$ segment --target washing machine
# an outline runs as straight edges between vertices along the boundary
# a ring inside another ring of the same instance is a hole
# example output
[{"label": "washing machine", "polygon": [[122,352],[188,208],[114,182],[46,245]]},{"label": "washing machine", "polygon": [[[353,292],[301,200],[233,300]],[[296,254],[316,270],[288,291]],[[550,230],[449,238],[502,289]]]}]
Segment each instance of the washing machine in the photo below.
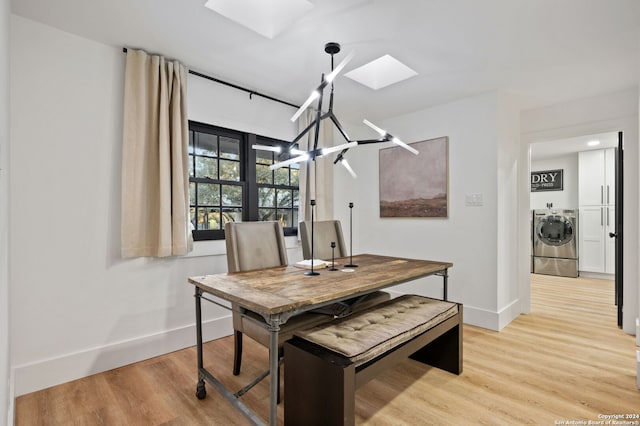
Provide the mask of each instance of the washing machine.
[{"label": "washing machine", "polygon": [[533,262],[533,272],[539,274],[573,277],[578,277],[578,234],[577,211],[568,209],[543,209],[541,210],[533,210],[532,224]]}]

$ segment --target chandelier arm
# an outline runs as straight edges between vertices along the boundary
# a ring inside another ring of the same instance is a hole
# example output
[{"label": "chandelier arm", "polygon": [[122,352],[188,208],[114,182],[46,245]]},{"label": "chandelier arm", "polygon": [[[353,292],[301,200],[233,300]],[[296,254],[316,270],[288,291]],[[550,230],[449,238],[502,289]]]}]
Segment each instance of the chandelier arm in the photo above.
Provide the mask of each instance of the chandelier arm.
[{"label": "chandelier arm", "polygon": [[344,130],[338,119],[332,111],[331,110],[328,114],[335,126],[339,131],[347,143],[348,142],[352,142]]},{"label": "chandelier arm", "polygon": [[[313,151],[316,151],[318,148],[319,136],[320,128],[320,124],[322,117],[322,111],[323,93],[321,90],[318,102],[317,113],[315,123],[315,134],[313,147]],[[324,83],[325,77],[323,72],[321,79]],[[315,160],[315,154],[311,159]]]},{"label": "chandelier arm", "polygon": [[349,150],[349,148],[345,148],[337,155],[333,163],[334,165],[343,160],[343,157],[345,153]]},{"label": "chandelier arm", "polygon": [[357,141],[359,146],[360,145],[371,144],[382,143],[391,141],[391,138],[387,136],[385,138],[379,139],[359,140]]},{"label": "chandelier arm", "polygon": [[[334,87],[333,80],[330,85],[330,89],[329,106],[328,111],[331,115],[333,111],[334,91]],[[332,56],[332,63],[333,61],[333,54]],[[333,64],[332,67],[333,69]]]},{"label": "chandelier arm", "polygon": [[296,145],[302,137],[308,133],[315,125],[316,120],[314,119],[304,130],[297,135],[295,139],[289,143],[288,147],[287,147],[286,151],[288,151]]}]

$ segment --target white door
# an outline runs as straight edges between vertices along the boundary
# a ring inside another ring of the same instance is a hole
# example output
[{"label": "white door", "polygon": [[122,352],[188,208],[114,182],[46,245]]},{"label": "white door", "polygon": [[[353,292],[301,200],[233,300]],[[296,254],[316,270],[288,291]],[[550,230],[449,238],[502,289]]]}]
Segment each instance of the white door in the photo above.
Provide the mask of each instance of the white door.
[{"label": "white door", "polygon": [[611,205],[615,204],[615,148],[605,149],[605,197],[604,204]]},{"label": "white door", "polygon": [[615,233],[616,229],[615,224],[615,206],[608,206],[604,208],[606,212],[605,217],[605,233],[604,237],[605,243],[605,273],[615,274],[615,262],[616,238],[609,238],[609,233]]},{"label": "white door", "polygon": [[591,151],[579,152],[579,174],[578,178],[579,182],[578,188],[579,206],[588,205],[600,205],[605,204],[605,192],[604,183],[605,179],[604,160],[605,155],[604,150],[595,150]]},{"label": "white door", "polygon": [[579,270],[590,272],[605,272],[605,245],[603,240],[605,224],[605,208],[600,206],[581,206],[579,212]]}]

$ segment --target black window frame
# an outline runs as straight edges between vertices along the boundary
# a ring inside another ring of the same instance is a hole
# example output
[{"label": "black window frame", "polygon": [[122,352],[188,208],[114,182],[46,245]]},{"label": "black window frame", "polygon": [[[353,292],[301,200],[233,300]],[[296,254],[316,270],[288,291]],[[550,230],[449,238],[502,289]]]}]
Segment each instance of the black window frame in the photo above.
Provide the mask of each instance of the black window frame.
[{"label": "black window frame", "polygon": [[[239,148],[240,180],[236,182],[193,176],[189,172],[190,210],[196,208],[195,215],[196,221],[198,216],[197,208],[205,205],[198,203],[197,194],[191,194],[192,188],[192,183],[206,183],[224,185],[237,185],[242,187],[242,206],[241,221],[259,221],[258,188],[265,184],[258,184],[256,177],[256,151],[250,147],[255,144],[287,147],[289,142],[263,136],[190,120],[189,125],[189,136],[190,142],[189,153],[190,169],[195,170],[196,155],[195,151],[196,133],[203,133],[239,139]],[[221,240],[225,238],[223,229],[198,229],[195,223],[192,232],[194,241]],[[298,235],[297,223],[293,220],[295,226],[283,226],[285,236]],[[286,189],[298,191],[299,198],[299,186],[287,185]],[[286,155],[280,155],[278,161],[284,160]],[[219,206],[222,210],[222,196],[220,196]],[[292,206],[289,210],[293,211],[296,209]],[[195,199],[195,203],[191,202]]]},{"label": "black window frame", "polygon": [[[274,178],[274,182],[270,184],[262,183],[257,183],[257,158],[256,151],[252,149],[250,155],[254,156],[249,160],[253,166],[249,168],[253,174],[250,181],[254,183],[255,188],[250,189],[251,201],[255,200],[257,205],[259,201],[258,193],[259,189],[267,187],[275,189],[276,208],[262,208],[276,210],[276,217],[278,212],[283,210],[290,211],[293,224],[297,224],[299,205],[300,200],[299,197],[300,192],[299,187],[299,169],[293,165],[287,166],[289,185],[275,184],[275,175],[279,172],[275,170],[271,172]],[[257,135],[252,135],[250,147],[254,142],[259,145],[278,146],[284,150],[290,143],[276,139]],[[280,190],[297,192],[298,197],[292,197],[291,207],[282,207],[278,205],[277,194]],[[273,157],[275,161],[284,161],[292,157],[287,153],[272,153]],[[291,227],[283,226],[285,236],[292,235],[297,235],[298,229],[296,225]],[[259,221],[259,213],[261,206],[256,205],[255,209],[250,210],[253,215],[250,220]],[[298,185],[291,185],[291,172],[296,169],[298,170]],[[297,204],[293,201],[297,199]],[[283,170],[282,168],[277,170]]]}]

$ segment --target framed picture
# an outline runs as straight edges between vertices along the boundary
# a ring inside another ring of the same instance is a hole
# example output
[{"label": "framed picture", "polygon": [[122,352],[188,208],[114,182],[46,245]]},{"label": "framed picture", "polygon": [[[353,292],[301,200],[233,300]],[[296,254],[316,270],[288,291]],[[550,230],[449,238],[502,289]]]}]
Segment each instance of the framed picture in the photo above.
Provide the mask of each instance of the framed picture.
[{"label": "framed picture", "polygon": [[417,142],[409,144],[419,152],[416,156],[399,145],[379,150],[379,159],[380,217],[413,217],[448,218],[448,136],[434,139]]}]

